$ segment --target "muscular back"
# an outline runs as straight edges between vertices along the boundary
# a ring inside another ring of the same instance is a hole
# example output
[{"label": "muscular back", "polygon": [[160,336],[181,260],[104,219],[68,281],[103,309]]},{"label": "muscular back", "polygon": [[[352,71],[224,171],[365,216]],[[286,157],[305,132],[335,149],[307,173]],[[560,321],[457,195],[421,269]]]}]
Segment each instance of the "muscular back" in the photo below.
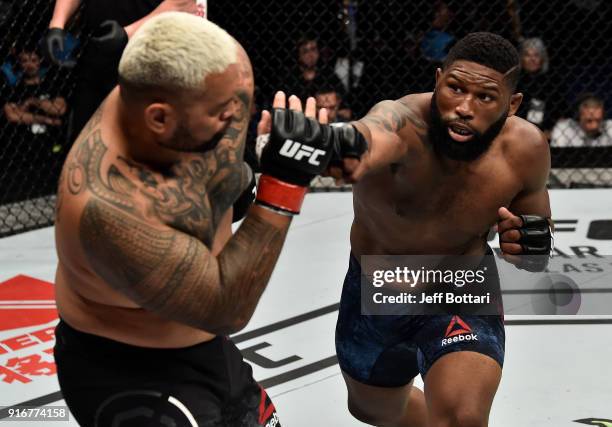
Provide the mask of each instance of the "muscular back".
[{"label": "muscular back", "polygon": [[128,158],[114,130],[117,91],[114,91],[90,121],[70,152],[61,175],[58,196],[56,239],[59,261],[56,283],[58,308],[67,321],[79,329],[137,345],[169,347],[189,345],[207,339],[213,335],[174,320],[178,315],[167,302],[176,298],[189,298],[190,289],[186,284],[206,281],[207,270],[196,264],[210,251],[215,256],[230,236],[231,206],[249,182],[251,173],[242,160],[247,120],[242,116],[248,113],[248,101],[240,107],[242,111],[232,122],[230,129],[214,150],[200,154],[186,153],[179,162],[165,170],[156,170]]},{"label": "muscular back", "polygon": [[[376,106],[357,126],[368,126],[366,132],[380,144],[372,149],[395,151],[385,162],[378,162],[382,155],[373,153],[377,166],[354,186],[354,200],[355,218],[351,235],[353,251],[357,254],[440,254],[483,253],[488,230],[497,220],[497,209],[502,206],[507,207],[539,177],[533,177],[532,168],[547,168],[537,157],[547,158],[547,146],[538,130],[520,118],[510,117],[504,127],[487,152],[472,162],[455,162],[444,159],[435,153],[428,137],[429,115],[431,94],[420,94],[405,97],[397,101],[386,101]],[[535,159],[536,163],[526,168],[526,164]]]}]

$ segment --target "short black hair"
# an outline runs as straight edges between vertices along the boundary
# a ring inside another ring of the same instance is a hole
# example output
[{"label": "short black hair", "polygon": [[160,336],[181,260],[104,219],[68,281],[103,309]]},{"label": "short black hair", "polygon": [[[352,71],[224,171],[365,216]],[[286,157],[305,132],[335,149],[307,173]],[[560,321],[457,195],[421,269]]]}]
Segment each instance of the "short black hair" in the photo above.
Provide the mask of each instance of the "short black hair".
[{"label": "short black hair", "polygon": [[314,92],[315,96],[321,94],[325,94],[334,92],[339,97],[341,96],[339,88],[334,85],[330,83],[325,82],[321,82],[315,87],[315,91]]},{"label": "short black hair", "polygon": [[315,34],[311,33],[303,33],[298,39],[296,43],[297,50],[299,51],[300,48],[304,45],[310,42],[314,42],[318,44],[318,38]]},{"label": "short black hair", "polygon": [[442,68],[445,69],[458,60],[464,60],[474,62],[495,70],[505,75],[505,79],[512,91],[516,89],[520,73],[520,61],[517,49],[506,39],[496,34],[488,32],[475,32],[469,34],[460,40],[452,47],[443,63]]}]

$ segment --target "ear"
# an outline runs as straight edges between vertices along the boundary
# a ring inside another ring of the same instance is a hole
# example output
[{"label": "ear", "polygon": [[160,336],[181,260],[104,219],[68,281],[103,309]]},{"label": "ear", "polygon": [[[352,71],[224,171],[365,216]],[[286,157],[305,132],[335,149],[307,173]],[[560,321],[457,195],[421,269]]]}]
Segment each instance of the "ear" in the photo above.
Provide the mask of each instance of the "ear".
[{"label": "ear", "polygon": [[144,119],[146,127],[160,140],[164,141],[174,134],[177,124],[177,115],[175,109],[170,104],[164,103],[154,103],[146,106],[144,113]]},{"label": "ear", "polygon": [[436,70],[435,79],[435,85],[437,86],[442,74],[442,72],[441,68],[437,68]]},{"label": "ear", "polygon": [[520,106],[522,102],[523,98],[523,94],[521,93],[516,93],[512,95],[511,94],[510,102],[510,106],[508,116],[511,116],[515,114]]}]

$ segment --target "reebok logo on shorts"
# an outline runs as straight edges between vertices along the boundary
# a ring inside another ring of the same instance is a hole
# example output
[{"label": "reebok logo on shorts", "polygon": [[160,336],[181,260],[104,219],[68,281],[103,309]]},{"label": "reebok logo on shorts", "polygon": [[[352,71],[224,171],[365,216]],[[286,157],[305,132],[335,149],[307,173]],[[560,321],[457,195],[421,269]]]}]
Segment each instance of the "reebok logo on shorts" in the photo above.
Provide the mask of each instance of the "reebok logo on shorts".
[{"label": "reebok logo on shorts", "polygon": [[471,327],[464,321],[458,316],[453,316],[447,328],[444,338],[441,343],[442,347],[453,343],[467,341],[474,341],[478,340],[477,335],[473,333]]},{"label": "reebok logo on shorts", "polygon": [[303,144],[297,142],[289,139],[287,139],[284,143],[279,152],[280,155],[300,161],[305,157],[309,158],[308,159],[308,163],[313,164],[311,165],[320,166],[320,161],[316,158],[327,153],[323,150],[314,148],[310,146]]}]

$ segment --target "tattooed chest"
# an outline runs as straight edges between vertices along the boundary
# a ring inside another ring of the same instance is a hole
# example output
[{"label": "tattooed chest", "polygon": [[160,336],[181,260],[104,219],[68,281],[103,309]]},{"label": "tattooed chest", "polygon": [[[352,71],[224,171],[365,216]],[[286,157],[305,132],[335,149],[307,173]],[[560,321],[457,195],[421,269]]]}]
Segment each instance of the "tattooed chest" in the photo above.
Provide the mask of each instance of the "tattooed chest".
[{"label": "tattooed chest", "polygon": [[200,160],[195,160],[175,168],[176,173],[174,177],[160,182],[151,175],[142,181],[143,185],[141,192],[148,200],[146,213],[175,228],[197,237],[205,243],[211,246],[214,235],[223,215],[235,201],[240,193],[240,178],[242,171],[240,164],[233,167],[226,167],[222,170],[212,167],[215,163],[207,165]]},{"label": "tattooed chest", "polygon": [[241,191],[243,170],[242,162],[220,161],[216,154],[193,156],[165,171],[158,172],[117,155],[111,155],[104,144],[96,143],[95,134],[93,143],[83,144],[75,154],[74,161],[69,163],[66,171],[70,193],[76,194],[84,189],[113,206],[151,223],[162,223],[196,237],[207,245],[211,245],[218,225],[223,215],[237,198]]},{"label": "tattooed chest", "polygon": [[196,237],[206,244],[211,245],[217,228],[223,215],[237,198],[240,193],[242,169],[241,165],[229,166],[219,169],[214,159],[197,158],[185,162],[174,167],[171,177],[163,176],[141,168],[131,172],[137,175],[136,185],[142,202],[141,208],[146,218],[156,220]]},{"label": "tattooed chest", "polygon": [[216,225],[220,218],[216,217],[207,190],[207,185],[210,179],[209,172],[197,170],[184,170],[171,178],[164,178],[145,170],[138,171],[139,180],[137,185],[141,203],[141,209],[145,217],[154,221],[158,221],[189,234],[195,236],[208,245],[212,244]]}]

